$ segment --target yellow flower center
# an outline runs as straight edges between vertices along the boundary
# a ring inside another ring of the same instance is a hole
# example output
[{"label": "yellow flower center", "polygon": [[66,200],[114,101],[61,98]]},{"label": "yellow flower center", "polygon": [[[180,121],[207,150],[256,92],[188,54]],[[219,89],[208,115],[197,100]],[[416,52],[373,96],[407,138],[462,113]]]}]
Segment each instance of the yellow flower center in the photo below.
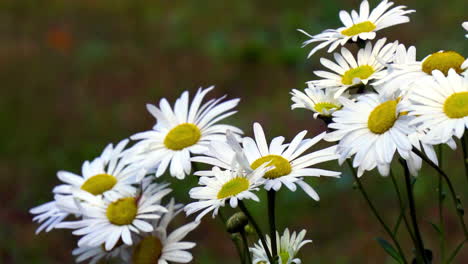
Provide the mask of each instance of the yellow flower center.
[{"label": "yellow flower center", "polygon": [[112,224],[121,226],[124,225],[128,225],[132,223],[135,218],[137,214],[138,208],[137,209],[136,199],[132,197],[126,197],[128,198],[123,198],[116,201],[110,204],[109,205],[106,212],[106,215],[108,219]]},{"label": "yellow flower center", "polygon": [[451,95],[445,100],[444,104],[443,109],[446,115],[450,118],[462,118],[466,116],[468,116],[468,92],[458,92],[460,93],[455,93]]},{"label": "yellow flower center", "polygon": [[260,158],[254,161],[251,165],[251,169],[256,169],[265,163],[269,162],[267,166],[272,166],[276,167],[270,170],[265,173],[264,178],[271,179],[273,179],[290,174],[292,170],[291,166],[288,160],[287,160],[281,156],[277,155],[268,155]]},{"label": "yellow flower center", "polygon": [[363,80],[368,78],[375,72],[374,68],[368,65],[363,65],[358,67],[350,69],[343,74],[342,79],[342,83],[345,85],[350,85],[354,84],[353,81],[356,78]]},{"label": "yellow flower center", "polygon": [[250,183],[248,179],[244,177],[236,177],[225,183],[223,185],[217,195],[217,199],[222,199],[234,196],[244,191],[248,190]]},{"label": "yellow flower center", "polygon": [[288,263],[289,257],[290,259],[290,254],[286,251],[282,251],[279,253],[279,257],[280,257],[282,262],[280,262],[284,264]]},{"label": "yellow flower center", "polygon": [[102,194],[107,191],[112,189],[117,182],[117,180],[114,176],[107,174],[99,174],[89,178],[85,181],[81,187],[81,189],[90,193],[94,195],[98,195]]},{"label": "yellow flower center", "polygon": [[132,257],[132,264],[153,264],[157,263],[162,253],[163,246],[159,238],[152,236],[148,236],[144,238],[135,246]]},{"label": "yellow flower center", "polygon": [[452,51],[444,51],[440,52],[434,53],[424,60],[422,64],[422,70],[428,74],[432,74],[432,70],[438,70],[447,76],[449,69],[453,69],[459,74],[463,72],[461,66],[465,60],[463,56],[456,52]]},{"label": "yellow flower center", "polygon": [[341,107],[337,105],[332,103],[326,102],[321,102],[316,104],[315,103],[314,110],[318,112],[318,113],[322,113],[323,110],[327,110],[328,112],[333,109],[338,109]]},{"label": "yellow flower center", "polygon": [[396,110],[397,102],[396,100],[392,100],[383,103],[379,105],[373,110],[369,116],[368,121],[368,127],[370,131],[376,134],[382,134],[389,130],[394,124],[397,118]]},{"label": "yellow flower center", "polygon": [[365,21],[354,25],[346,29],[341,31],[342,34],[348,36],[354,36],[360,34],[360,33],[371,32],[376,28],[376,25],[369,21]]},{"label": "yellow flower center", "polygon": [[175,150],[181,150],[187,147],[191,146],[195,144],[200,140],[201,136],[201,132],[199,128],[195,125],[190,123],[185,123],[177,126],[170,130],[166,136],[164,140],[164,144],[168,149]]}]

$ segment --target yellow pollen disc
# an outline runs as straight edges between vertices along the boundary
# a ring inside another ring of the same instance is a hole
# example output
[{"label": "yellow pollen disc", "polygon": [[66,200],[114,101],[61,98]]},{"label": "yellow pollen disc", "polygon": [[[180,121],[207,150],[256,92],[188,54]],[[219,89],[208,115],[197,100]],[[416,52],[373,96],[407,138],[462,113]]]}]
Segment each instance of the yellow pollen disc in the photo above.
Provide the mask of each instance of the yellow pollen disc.
[{"label": "yellow pollen disc", "polygon": [[365,21],[354,25],[346,29],[341,31],[341,34],[348,36],[354,36],[360,34],[360,33],[371,32],[376,28],[376,25],[369,21]]},{"label": "yellow pollen disc", "polygon": [[162,253],[163,246],[159,238],[152,236],[148,236],[144,238],[135,246],[132,257],[132,264],[153,264],[157,263]]},{"label": "yellow pollen disc", "polygon": [[342,83],[345,85],[352,85],[355,78],[360,78],[358,79],[363,80],[368,78],[375,72],[374,68],[368,65],[363,65],[358,67],[350,69],[343,74],[342,79]]},{"label": "yellow pollen disc", "polygon": [[459,74],[463,72],[461,66],[465,60],[463,56],[456,52],[452,51],[445,51],[441,52],[434,53],[424,60],[422,64],[422,70],[428,74],[432,74],[432,70],[440,70],[443,74],[447,76],[449,69],[453,69]]},{"label": "yellow pollen disc", "polygon": [[321,102],[316,104],[315,103],[314,110],[320,113],[324,110],[330,111],[332,109],[338,109],[341,107],[332,103],[326,102]]},{"label": "yellow pollen disc", "polygon": [[108,219],[112,224],[121,226],[122,225],[128,225],[132,223],[135,218],[137,214],[138,208],[137,209],[136,199],[132,197],[123,198],[116,201],[110,204],[109,205],[106,211],[106,215]]},{"label": "yellow pollen disc", "polygon": [[451,95],[445,100],[444,104],[443,109],[446,115],[450,118],[462,118],[468,116],[468,92],[458,92],[460,93],[455,93]]},{"label": "yellow pollen disc", "polygon": [[265,173],[264,178],[271,179],[273,179],[290,174],[292,170],[291,166],[288,160],[287,160],[281,156],[277,155],[268,155],[260,158],[254,161],[251,165],[251,169],[256,169],[265,163],[269,162],[267,166],[272,166],[276,167],[270,170]]},{"label": "yellow pollen disc", "polygon": [[379,105],[373,110],[369,116],[368,121],[368,127],[370,131],[376,134],[382,134],[389,130],[394,124],[397,118],[396,110],[397,102],[396,100],[392,100],[383,103]]},{"label": "yellow pollen disc", "polygon": [[279,257],[280,257],[282,261],[281,263],[288,263],[289,257],[290,259],[290,254],[286,251],[282,251],[279,253]]},{"label": "yellow pollen disc", "polygon": [[166,136],[164,140],[164,144],[168,149],[175,150],[181,150],[187,147],[191,146],[195,144],[200,140],[201,136],[201,132],[199,128],[195,125],[190,123],[185,123],[177,126],[170,130]]},{"label": "yellow pollen disc", "polygon": [[107,174],[99,174],[89,178],[85,181],[81,187],[81,189],[90,193],[94,195],[98,195],[102,194],[107,191],[112,189],[117,182],[117,180],[114,176]]},{"label": "yellow pollen disc", "polygon": [[237,195],[238,194],[249,189],[250,183],[248,179],[244,177],[236,177],[225,183],[224,184],[221,188],[217,195],[217,199],[222,199]]}]

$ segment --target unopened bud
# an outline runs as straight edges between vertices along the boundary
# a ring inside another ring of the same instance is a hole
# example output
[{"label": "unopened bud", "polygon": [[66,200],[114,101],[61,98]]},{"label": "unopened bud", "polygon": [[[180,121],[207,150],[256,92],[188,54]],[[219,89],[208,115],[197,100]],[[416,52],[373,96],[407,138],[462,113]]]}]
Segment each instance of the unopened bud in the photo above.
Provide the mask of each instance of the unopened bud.
[{"label": "unopened bud", "polygon": [[227,226],[227,231],[230,233],[236,233],[244,231],[244,227],[248,224],[248,219],[243,212],[239,212],[234,214],[228,219],[228,220],[226,224]]},{"label": "unopened bud", "polygon": [[249,224],[245,226],[244,229],[247,235],[256,235],[255,229],[254,229],[252,225]]}]

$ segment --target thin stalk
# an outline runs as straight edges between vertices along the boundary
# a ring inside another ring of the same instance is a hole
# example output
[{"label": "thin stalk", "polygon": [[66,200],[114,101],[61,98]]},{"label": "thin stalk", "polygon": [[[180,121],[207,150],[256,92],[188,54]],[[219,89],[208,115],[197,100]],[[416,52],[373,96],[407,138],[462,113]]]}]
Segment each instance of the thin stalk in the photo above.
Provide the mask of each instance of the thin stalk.
[{"label": "thin stalk", "polygon": [[[406,214],[405,212],[407,207],[404,203],[402,197],[398,184],[392,171],[390,169],[390,176],[394,187],[397,194],[398,199],[400,206],[401,213],[401,217],[403,220],[406,228],[414,244],[415,243],[416,243],[414,235],[412,230],[407,219]],[[396,235],[397,229],[395,229],[393,233]]]},{"label": "thin stalk", "polygon": [[467,179],[468,181],[468,165],[467,160],[468,156],[467,143],[466,135],[463,135],[461,139],[461,143],[463,152],[463,161],[465,172],[465,176]]},{"label": "thin stalk", "polygon": [[[444,201],[443,188],[442,177],[438,177],[438,210],[439,218],[440,240],[440,263],[444,263],[446,258],[445,253],[445,234],[444,227],[443,206],[443,199]],[[443,160],[443,156],[442,145],[438,145],[438,153],[439,167],[442,168]]]},{"label": "thin stalk", "polygon": [[271,255],[270,250],[266,242],[265,237],[263,233],[255,220],[246,207],[242,200],[239,200],[238,205],[242,212],[246,215],[250,222],[253,226],[264,248],[270,263],[274,263],[274,261]]},{"label": "thin stalk", "polygon": [[[231,239],[234,244],[236,248],[236,250],[240,259],[242,263],[245,263],[245,259],[241,249],[237,240],[231,235]],[[226,223],[226,218],[222,212],[221,208],[218,213],[219,217],[219,218],[223,224],[224,227],[227,228]]]},{"label": "thin stalk", "polygon": [[403,261],[406,264],[407,262],[406,258],[400,245],[391,230],[384,221],[371,201],[360,180],[356,172],[349,159],[348,158],[347,162],[352,172],[352,174],[354,178],[358,185],[360,191],[370,208],[373,213],[378,220],[379,222],[390,237],[395,245]]},{"label": "thin stalk", "polygon": [[276,259],[278,255],[277,249],[276,232],[275,204],[276,196],[276,191],[272,190],[267,191],[268,197],[268,211],[270,230],[270,235],[272,246],[272,255],[274,259]]},{"label": "thin stalk", "polygon": [[247,256],[247,263],[250,264],[252,263],[251,255],[249,249],[248,242],[245,231],[243,230],[240,232],[244,246],[244,256]]},{"label": "thin stalk", "polygon": [[422,152],[415,148],[411,150],[420,157],[429,165],[435,169],[444,179],[446,182],[453,200],[455,208],[456,209],[460,224],[462,227],[464,233],[465,239],[466,241],[468,238],[468,231],[463,217],[464,211],[461,204],[461,200],[457,197],[455,190],[447,174],[438,166],[433,162],[424,154]]},{"label": "thin stalk", "polygon": [[416,250],[420,258],[422,259],[423,263],[427,264],[431,263],[426,259],[425,253],[425,249],[422,238],[417,221],[415,201],[411,184],[411,180],[409,170],[405,160],[400,159],[400,161],[404,169],[405,180],[408,199],[409,200],[410,214],[413,226],[415,238],[416,238]]}]

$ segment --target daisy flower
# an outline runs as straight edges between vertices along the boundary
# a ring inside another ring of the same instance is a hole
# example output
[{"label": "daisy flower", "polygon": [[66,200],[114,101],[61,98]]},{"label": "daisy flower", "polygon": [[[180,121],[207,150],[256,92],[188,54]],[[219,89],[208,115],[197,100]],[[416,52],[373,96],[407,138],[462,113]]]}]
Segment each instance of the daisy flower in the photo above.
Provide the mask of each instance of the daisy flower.
[{"label": "daisy flower", "polygon": [[456,71],[451,69],[446,77],[442,72],[436,70],[432,72],[433,78],[427,77],[413,83],[406,106],[410,116],[416,116],[411,122],[411,124],[417,124],[419,129],[428,130],[425,140],[431,144],[435,144],[448,143],[454,136],[458,138],[462,137],[468,124],[468,78],[458,75]]},{"label": "daisy flower", "polygon": [[328,29],[317,35],[311,35],[303,30],[298,30],[311,38],[303,43],[303,47],[309,44],[317,42],[323,42],[313,48],[307,57],[310,57],[317,51],[329,45],[328,53],[334,51],[339,45],[343,46],[350,40],[356,42],[360,39],[365,41],[374,39],[377,31],[392,26],[409,22],[409,17],[405,15],[416,11],[412,10],[405,10],[406,6],[399,6],[389,9],[393,4],[393,2],[383,1],[374,9],[370,13],[369,4],[367,0],[366,0],[361,3],[359,13],[354,10],[349,13],[345,11],[340,11],[339,16],[344,26],[337,29]]},{"label": "daisy flower", "polygon": [[314,71],[314,74],[325,79],[309,81],[309,86],[321,89],[329,89],[335,93],[334,97],[337,98],[346,90],[351,87],[360,84],[367,84],[371,81],[381,79],[387,75],[386,64],[390,63],[394,57],[394,53],[397,47],[397,41],[385,45],[386,39],[384,38],[377,41],[373,47],[371,42],[367,42],[365,48],[359,50],[357,56],[357,62],[349,50],[343,47],[340,53],[333,53],[336,63],[324,58],[320,59],[321,64],[334,72],[322,71]]},{"label": "daisy flower", "polygon": [[[342,106],[338,99],[333,96],[333,93],[328,90],[317,89],[313,87],[309,87],[304,90],[304,92],[298,91],[300,90],[293,89],[291,93],[293,103],[291,107],[292,110],[298,108],[304,108],[314,112],[313,116],[315,119],[319,116],[330,117],[332,113],[341,108]],[[342,96],[349,97],[349,94],[342,94]]]},{"label": "daisy flower", "polygon": [[139,264],[151,263],[158,264],[179,263],[188,263],[192,261],[193,257],[191,253],[187,250],[193,248],[196,244],[192,242],[181,241],[187,234],[196,228],[200,224],[197,222],[192,222],[178,228],[169,234],[167,233],[168,225],[182,210],[183,204],[175,204],[174,199],[171,199],[170,203],[166,206],[168,211],[159,219],[153,222],[154,231],[146,235],[137,242],[133,250],[132,257],[132,264]]},{"label": "daisy flower", "polygon": [[224,207],[226,202],[228,202],[232,208],[236,208],[238,204],[238,200],[251,199],[258,202],[259,198],[253,192],[258,190],[258,188],[263,182],[263,176],[266,171],[266,164],[263,164],[249,174],[242,174],[238,172],[226,170],[224,171],[217,167],[213,167],[211,177],[202,176],[199,181],[200,187],[195,187],[190,190],[189,194],[192,199],[196,199],[200,201],[190,203],[184,207],[187,215],[202,211],[196,218],[196,221],[200,221],[201,218],[213,210],[212,216],[215,217],[218,213],[219,207]]},{"label": "daisy flower", "polygon": [[[319,197],[315,190],[304,181],[302,177],[315,176],[324,176],[339,177],[341,173],[333,171],[326,170],[310,167],[319,163],[336,159],[340,156],[335,154],[336,150],[335,146],[330,147],[307,154],[301,155],[311,148],[325,136],[325,132],[311,139],[303,139],[308,131],[303,131],[294,137],[291,143],[283,145],[284,137],[275,137],[268,146],[263,129],[259,123],[254,123],[253,127],[254,131],[255,139],[248,137],[242,138],[242,147],[231,138],[229,141],[231,148],[226,148],[226,144],[216,143],[212,146],[212,152],[207,154],[210,156],[204,158],[200,157],[197,161],[204,162],[212,165],[219,166],[225,169],[232,169],[232,160],[237,159],[242,164],[242,168],[249,170],[255,169],[266,163],[268,166],[275,167],[267,171],[264,176],[265,180],[264,186],[266,190],[273,190],[278,191],[283,184],[292,191],[296,191],[297,185],[303,189],[309,196],[318,201]],[[199,175],[209,176],[209,173],[201,171]],[[238,156],[234,155],[241,152]]]},{"label": "daisy flower", "polygon": [[[302,263],[300,259],[296,257],[300,249],[305,245],[312,242],[312,240],[303,240],[306,234],[306,230],[302,230],[300,233],[296,234],[296,232],[290,233],[288,229],[286,229],[281,237],[277,231],[276,233],[276,237],[278,253],[280,262],[278,264],[290,264],[294,263],[298,264]],[[267,256],[265,249],[260,241],[249,249],[253,256],[253,263],[258,264],[271,264]],[[266,240],[269,252],[271,252],[271,241],[270,237],[266,234]]]},{"label": "daisy flower", "polygon": [[[87,247],[87,246],[75,248],[72,252],[73,255],[77,257],[75,262],[89,261],[89,264],[110,263],[111,260],[117,260],[124,261],[118,263],[130,263],[130,256],[128,252],[128,246],[126,245],[115,246],[112,250],[106,251],[103,246]],[[103,260],[105,262],[99,262]]]},{"label": "daisy flower", "polygon": [[36,235],[37,234],[44,230],[47,232],[51,231],[53,229],[70,215],[74,214],[76,216],[82,215],[79,209],[76,205],[76,202],[72,196],[55,195],[54,200],[30,209],[30,213],[34,215],[33,221],[38,222],[40,225],[36,231]]},{"label": "daisy flower", "polygon": [[210,141],[224,138],[227,129],[237,133],[242,134],[241,130],[230,125],[220,124],[216,123],[232,115],[237,111],[230,111],[238,105],[239,99],[233,99],[221,103],[225,96],[217,99],[213,99],[203,104],[201,103],[206,94],[215,87],[211,87],[207,89],[201,90],[199,88],[189,108],[189,94],[186,90],[176,102],[173,110],[165,98],[160,101],[159,108],[154,105],[147,105],[148,111],[155,117],[157,122],[152,130],[136,134],[131,138],[134,140],[140,140],[132,149],[136,152],[146,157],[140,166],[152,168],[157,168],[156,173],[157,177],[161,176],[170,165],[170,174],[179,179],[183,179],[191,170],[190,155],[200,153],[205,151]]},{"label": "daisy flower", "polygon": [[77,192],[76,196],[83,201],[83,219],[78,221],[64,222],[58,225],[59,228],[66,228],[75,229],[72,234],[83,236],[78,242],[78,247],[94,247],[104,245],[104,249],[110,251],[120,239],[125,245],[133,245],[132,233],[147,232],[153,231],[153,227],[147,220],[160,218],[161,213],[167,212],[166,208],[160,205],[161,199],[172,191],[167,188],[167,184],[150,184],[150,179],[146,178],[142,183],[142,194],[131,196],[123,196],[114,200],[110,200],[82,191]]},{"label": "daisy flower", "polygon": [[344,98],[340,101],[344,104],[342,109],[333,113],[333,123],[329,124],[329,128],[336,130],[325,136],[325,140],[332,141],[339,141],[337,151],[340,156],[339,163],[342,164],[344,160],[356,154],[353,161],[353,167],[358,168],[358,176],[362,176],[363,173],[377,167],[381,175],[385,176],[389,174],[390,164],[395,153],[398,152],[403,159],[408,160],[412,148],[412,144],[407,136],[416,128],[410,126],[409,121],[413,118],[408,116],[402,110],[402,105],[400,99],[388,98],[382,95],[371,93],[357,97],[357,103]]},{"label": "daisy flower", "polygon": [[147,174],[145,170],[129,164],[130,159],[128,151],[124,151],[125,146],[128,144],[129,140],[123,140],[114,147],[111,143],[106,147],[100,156],[92,161],[85,161],[82,166],[82,173],[79,175],[65,171],[58,171],[57,176],[64,184],[59,185],[54,188],[53,192],[57,194],[68,195],[73,195],[74,191],[79,190],[85,191],[92,195],[103,196],[109,199],[114,199],[120,195],[132,195],[137,191],[132,185],[142,178]]},{"label": "daisy flower", "polygon": [[446,76],[451,68],[459,74],[468,75],[468,60],[460,54],[454,51],[441,51],[428,55],[421,61],[416,61],[416,49],[412,46],[405,52],[404,47],[399,46],[397,50],[394,62],[388,66],[390,70],[388,75],[384,78],[374,83],[377,90],[388,94],[396,90],[400,87],[400,90],[408,90],[413,82],[417,82],[422,78],[432,75],[433,70],[439,70]]}]

